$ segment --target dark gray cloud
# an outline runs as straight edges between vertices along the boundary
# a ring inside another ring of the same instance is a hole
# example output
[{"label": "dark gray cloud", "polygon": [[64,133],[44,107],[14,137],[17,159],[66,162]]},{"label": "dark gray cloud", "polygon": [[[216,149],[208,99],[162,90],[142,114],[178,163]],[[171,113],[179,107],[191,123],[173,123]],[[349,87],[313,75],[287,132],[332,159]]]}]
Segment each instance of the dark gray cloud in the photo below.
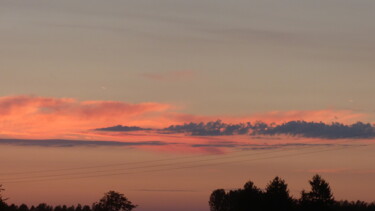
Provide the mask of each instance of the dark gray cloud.
[{"label": "dark gray cloud", "polygon": [[[329,124],[321,122],[291,121],[281,124],[268,124],[259,121],[254,123],[246,122],[248,123],[230,124],[224,123],[220,120],[203,123],[204,122],[196,123],[186,123],[182,125],[172,125],[164,129],[156,130],[157,132],[165,134],[182,133],[193,136],[220,136],[243,135],[250,135],[255,138],[264,138],[268,136],[273,138],[278,135],[285,135],[297,137],[332,139],[342,139],[355,138],[360,139],[375,138],[375,126],[368,123],[358,122],[354,124],[348,125],[336,122]],[[98,131],[111,131],[115,132],[122,131],[134,131],[151,130],[151,129],[132,126],[125,126],[117,125],[117,126],[95,129]],[[219,146],[230,146],[231,144],[226,143],[224,144],[220,143]]]},{"label": "dark gray cloud", "polygon": [[166,143],[158,141],[135,142],[127,142],[105,141],[92,141],[74,140],[52,139],[41,140],[29,139],[28,140],[22,139],[0,139],[0,145],[9,145],[26,146],[30,146],[53,147],[66,147],[89,146],[93,146],[91,147],[100,146],[130,146],[128,147],[135,146],[156,146],[167,145],[170,143]]},{"label": "dark gray cloud", "polygon": [[218,121],[203,123],[204,122],[196,123],[186,123],[182,125],[173,125],[166,128],[161,131],[172,133],[187,133],[194,136],[214,136],[229,135],[244,134],[248,134],[250,129],[253,127],[250,123],[232,124],[228,124],[224,123],[219,120],[216,120]]},{"label": "dark gray cloud", "polygon": [[348,138],[359,138],[363,139],[368,138],[375,138],[375,128],[371,124],[367,124],[360,122],[350,125],[346,125],[339,123],[326,124],[321,122],[317,123],[315,122],[295,121],[291,121],[286,123],[279,125],[268,127],[262,130],[255,131],[256,134],[271,135],[280,135],[301,136],[311,138],[339,139]]},{"label": "dark gray cloud", "polygon": [[124,132],[136,131],[151,130],[147,128],[143,128],[135,126],[126,126],[118,125],[116,126],[109,127],[103,128],[98,128],[94,130],[99,131],[103,131]]},{"label": "dark gray cloud", "polygon": [[219,120],[214,122],[200,123],[188,123],[181,125],[172,125],[160,131],[171,133],[185,133],[194,136],[217,136],[230,135],[247,134],[256,137],[265,135],[270,136],[284,135],[305,137],[312,138],[336,139],[355,138],[363,139],[370,138],[375,138],[375,127],[368,123],[357,122],[356,124],[347,125],[340,123],[334,123],[328,124],[320,122],[292,121],[277,125],[278,124],[267,124],[262,122],[250,123],[251,122],[236,124],[226,124]]}]

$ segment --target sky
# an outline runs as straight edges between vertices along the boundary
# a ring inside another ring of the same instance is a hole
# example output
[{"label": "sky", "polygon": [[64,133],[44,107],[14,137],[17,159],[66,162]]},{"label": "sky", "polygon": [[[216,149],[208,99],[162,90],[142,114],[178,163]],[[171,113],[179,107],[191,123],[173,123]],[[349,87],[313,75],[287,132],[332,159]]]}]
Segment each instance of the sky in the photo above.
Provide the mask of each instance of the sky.
[{"label": "sky", "polygon": [[[189,0],[147,0],[127,1],[69,0],[59,1],[37,0],[26,1],[12,0],[0,0],[0,157],[8,175],[0,175],[0,184],[4,185],[11,202],[35,204],[45,199],[47,203],[91,203],[109,189],[118,189],[140,204],[139,211],[160,210],[208,210],[207,200],[211,190],[218,188],[239,188],[249,179],[263,187],[275,176],[282,176],[290,183],[291,191],[296,197],[314,173],[320,173],[333,183],[337,197],[373,201],[368,193],[375,191],[368,183],[375,171],[372,166],[375,135],[374,83],[375,47],[374,0],[267,0],[259,1]],[[117,163],[137,166],[134,175],[119,174]],[[74,175],[71,168],[79,168],[91,178],[66,179],[68,175]],[[227,158],[246,152],[252,159],[243,161],[244,157]],[[267,131],[255,125],[257,121],[265,122]],[[158,172],[148,173],[150,166],[141,167],[147,163]],[[163,165],[180,169],[162,170]],[[170,198],[174,198],[177,203],[166,205]],[[31,191],[37,187],[38,191],[30,197]],[[298,149],[307,154],[295,154]],[[212,124],[221,119],[220,126]],[[97,176],[104,171],[110,175]],[[330,124],[337,121],[340,126]]]}]

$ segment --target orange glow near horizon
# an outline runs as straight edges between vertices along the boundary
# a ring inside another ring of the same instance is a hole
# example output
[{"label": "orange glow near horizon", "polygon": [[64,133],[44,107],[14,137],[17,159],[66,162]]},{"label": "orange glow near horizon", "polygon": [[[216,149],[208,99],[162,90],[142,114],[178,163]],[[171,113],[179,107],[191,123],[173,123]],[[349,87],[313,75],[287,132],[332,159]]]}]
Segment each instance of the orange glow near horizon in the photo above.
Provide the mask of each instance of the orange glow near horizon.
[{"label": "orange glow near horizon", "polygon": [[[99,134],[91,131],[92,129],[117,125],[136,126],[152,128],[161,128],[176,124],[183,124],[189,122],[201,122],[214,121],[219,119],[227,123],[251,122],[262,121],[268,123],[281,123],[293,120],[300,120],[322,122],[330,123],[331,122],[352,123],[366,119],[366,114],[353,112],[349,110],[335,110],[331,109],[325,110],[299,111],[275,111],[264,113],[248,115],[240,117],[223,116],[205,116],[186,114],[176,111],[177,106],[153,102],[134,104],[124,102],[110,101],[80,101],[70,98],[53,98],[30,96],[8,96],[0,98],[0,119],[1,129],[0,133],[3,138],[21,138],[26,139],[30,138],[43,139],[55,138],[74,139],[103,140],[103,134]],[[109,140],[119,140],[115,136],[111,135]]]}]

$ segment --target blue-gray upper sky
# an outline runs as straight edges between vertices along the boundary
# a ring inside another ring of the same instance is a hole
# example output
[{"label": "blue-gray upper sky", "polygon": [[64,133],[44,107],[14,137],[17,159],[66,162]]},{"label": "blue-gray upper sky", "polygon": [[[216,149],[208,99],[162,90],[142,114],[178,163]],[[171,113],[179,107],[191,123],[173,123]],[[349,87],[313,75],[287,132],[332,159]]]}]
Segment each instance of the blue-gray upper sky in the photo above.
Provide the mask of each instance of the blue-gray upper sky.
[{"label": "blue-gray upper sky", "polygon": [[329,108],[359,110],[366,113],[373,113],[375,83],[373,83],[375,62],[375,0],[264,0],[260,1],[246,0],[225,1],[221,0],[140,0],[134,1],[116,0],[67,0],[61,1],[39,0],[26,1],[12,0],[0,0],[0,96],[28,94],[50,97],[70,97],[82,100],[116,100],[130,102],[157,102],[183,105],[187,113],[210,115],[223,114],[235,115],[261,111],[323,109]]}]

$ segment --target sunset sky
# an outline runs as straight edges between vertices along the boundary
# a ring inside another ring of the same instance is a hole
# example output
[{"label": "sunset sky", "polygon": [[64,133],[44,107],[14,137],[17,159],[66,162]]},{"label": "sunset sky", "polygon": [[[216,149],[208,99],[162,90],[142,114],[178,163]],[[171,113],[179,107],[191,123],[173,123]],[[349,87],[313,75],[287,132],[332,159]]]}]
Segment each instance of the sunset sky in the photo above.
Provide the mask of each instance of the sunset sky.
[{"label": "sunset sky", "polygon": [[[216,188],[240,188],[249,179],[262,188],[275,176],[285,178],[293,195],[298,199],[301,189],[309,189],[307,181],[318,172],[331,183],[335,197],[339,199],[374,201],[371,195],[375,190],[374,174],[375,126],[374,70],[375,64],[375,2],[371,0],[232,0],[139,0],[135,1],[117,0],[56,0],[0,0],[0,167],[0,182],[6,190],[4,194],[11,203],[90,204],[100,198],[103,193],[113,189],[123,193],[133,202],[140,205],[137,211],[183,211],[188,210],[207,211],[209,193]],[[263,131],[257,123],[263,122],[267,127]],[[336,128],[331,122],[341,123]]]}]

